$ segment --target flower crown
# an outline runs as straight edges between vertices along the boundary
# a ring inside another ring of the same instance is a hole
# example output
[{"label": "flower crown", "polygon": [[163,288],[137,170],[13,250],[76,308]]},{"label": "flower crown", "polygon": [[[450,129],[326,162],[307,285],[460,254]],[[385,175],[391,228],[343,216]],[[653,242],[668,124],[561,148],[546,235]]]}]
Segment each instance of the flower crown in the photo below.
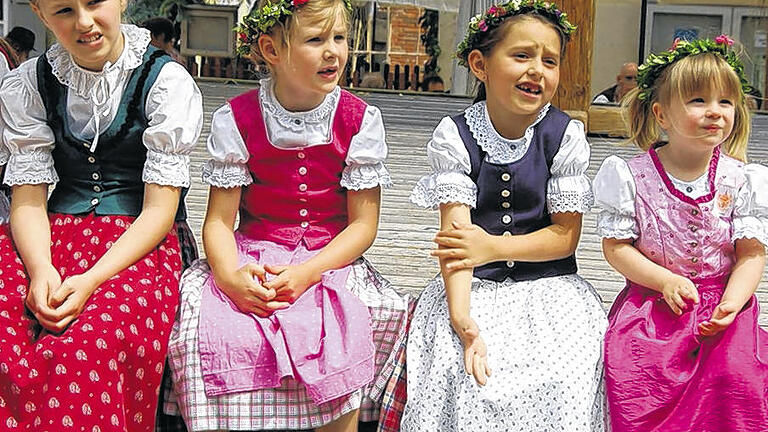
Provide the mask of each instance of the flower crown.
[{"label": "flower crown", "polygon": [[653,85],[667,66],[685,57],[705,53],[713,53],[723,58],[736,73],[739,78],[743,93],[748,93],[751,89],[744,73],[744,67],[738,57],[729,47],[733,45],[735,41],[723,33],[714,39],[699,39],[690,41],[675,39],[671,48],[667,51],[656,54],[650,54],[644,63],[638,67],[638,75],[637,80],[640,91],[638,97],[641,101],[649,98],[653,91]]},{"label": "flower crown", "polygon": [[552,20],[568,37],[575,32],[577,27],[568,21],[567,14],[557,9],[555,4],[541,0],[514,0],[492,6],[483,14],[479,14],[471,18],[465,38],[458,46],[456,54],[459,64],[466,66],[469,53],[477,47],[491,30],[501,25],[505,19],[511,16],[535,12]]},{"label": "flower crown", "polygon": [[[257,7],[252,10],[235,29],[237,33],[237,54],[240,56],[248,56],[251,51],[251,45],[256,42],[261,35],[266,34],[278,23],[283,23],[301,7],[311,0],[271,0],[260,8]],[[346,8],[351,14],[353,10],[351,0],[343,0]]]}]

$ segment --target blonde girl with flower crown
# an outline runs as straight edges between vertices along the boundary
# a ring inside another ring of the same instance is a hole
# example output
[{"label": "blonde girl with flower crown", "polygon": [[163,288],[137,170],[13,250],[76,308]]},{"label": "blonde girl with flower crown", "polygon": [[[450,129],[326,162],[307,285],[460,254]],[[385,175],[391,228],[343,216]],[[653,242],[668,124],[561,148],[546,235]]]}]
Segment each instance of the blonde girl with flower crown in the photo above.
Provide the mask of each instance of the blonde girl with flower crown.
[{"label": "blonde girl with flower crown", "polygon": [[[126,3],[119,0],[31,0],[32,9],[58,41],[41,56],[24,63],[4,77],[0,91],[1,142],[10,152],[4,183],[12,187],[11,224],[0,226],[0,430],[152,432],[168,339],[178,304],[178,286],[182,264],[175,222],[183,220],[182,189],[189,186],[189,155],[201,131],[202,97],[190,74],[167,55],[151,47],[149,31],[119,22]],[[56,185],[49,197],[49,186]]]},{"label": "blonde girl with flower crown", "polygon": [[[202,233],[208,261],[199,261],[182,279],[182,304],[170,345],[174,384],[180,409],[189,430],[217,430],[315,429],[322,431],[355,431],[359,422],[378,419],[378,398],[374,383],[387,381],[380,368],[390,354],[392,343],[402,334],[407,304],[362,256],[376,238],[380,203],[380,189],[391,184],[384,162],[387,152],[381,112],[337,86],[347,62],[350,3],[340,0],[281,1],[261,2],[241,26],[242,49],[266,64],[272,75],[260,83],[260,88],[237,96],[214,113],[208,147],[212,159],[204,169],[204,180],[211,185],[208,209]],[[239,228],[234,227],[239,212]]]},{"label": "blonde girl with flower crown", "polygon": [[[606,260],[627,279],[627,286],[616,299],[610,313],[605,348],[607,397],[613,432],[728,431],[732,432],[764,431],[768,424],[768,334],[758,326],[759,308],[754,293],[760,282],[765,263],[764,245],[768,243],[768,168],[745,162],[751,122],[744,91],[748,88],[741,63],[729,46],[734,42],[724,35],[712,40],[677,41],[670,51],[650,56],[639,69],[638,88],[625,97],[631,139],[645,152],[627,161],[613,155],[604,161],[593,183],[598,208],[598,227]],[[662,141],[661,131],[666,132],[667,141]]]},{"label": "blonde girl with flower crown", "polygon": [[550,103],[557,90],[565,45],[574,29],[565,14],[549,3],[533,0],[497,4],[470,23],[467,37],[459,46],[458,57],[482,83],[476,103],[460,114],[443,118],[426,147],[432,174],[421,179],[410,198],[418,205],[440,209],[441,223],[435,240],[442,273],[423,290],[412,319],[407,344],[407,401],[401,423],[402,431],[554,431],[587,432],[602,430],[602,408],[600,388],[602,373],[601,347],[606,320],[595,289],[577,274],[574,254],[580,235],[582,215],[593,203],[590,182],[584,174],[589,162],[589,148],[581,122],[573,120]]}]

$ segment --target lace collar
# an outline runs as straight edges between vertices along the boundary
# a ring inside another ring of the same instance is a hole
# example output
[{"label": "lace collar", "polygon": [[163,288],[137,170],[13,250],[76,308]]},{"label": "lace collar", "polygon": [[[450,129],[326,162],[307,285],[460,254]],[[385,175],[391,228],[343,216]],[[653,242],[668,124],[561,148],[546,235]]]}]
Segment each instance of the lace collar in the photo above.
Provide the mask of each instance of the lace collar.
[{"label": "lace collar", "polygon": [[300,132],[304,129],[306,124],[325,124],[330,125],[334,113],[337,107],[340,96],[340,89],[338,86],[326,96],[321,104],[312,110],[299,112],[292,112],[285,109],[279,102],[274,94],[273,83],[272,79],[267,78],[260,80],[260,86],[259,97],[262,108],[267,112],[282,126],[294,132]]},{"label": "lace collar", "polygon": [[549,102],[541,109],[533,123],[526,128],[523,137],[516,139],[507,139],[503,137],[495,130],[490,119],[485,100],[471,106],[465,110],[464,116],[469,129],[479,146],[487,155],[488,162],[495,163],[511,163],[517,161],[526,153],[534,132],[534,128],[546,115],[550,106]]},{"label": "lace collar", "polygon": [[143,56],[147,49],[151,40],[150,31],[128,24],[121,24],[121,30],[125,39],[125,45],[123,51],[115,63],[107,62],[101,71],[95,72],[84,69],[76,64],[69,52],[64,49],[60,44],[54,44],[46,53],[47,59],[52,69],[53,74],[61,84],[67,86],[70,91],[74,91],[77,95],[85,99],[90,99],[96,89],[103,88],[105,80],[121,71],[130,71],[140,66],[143,61]]}]

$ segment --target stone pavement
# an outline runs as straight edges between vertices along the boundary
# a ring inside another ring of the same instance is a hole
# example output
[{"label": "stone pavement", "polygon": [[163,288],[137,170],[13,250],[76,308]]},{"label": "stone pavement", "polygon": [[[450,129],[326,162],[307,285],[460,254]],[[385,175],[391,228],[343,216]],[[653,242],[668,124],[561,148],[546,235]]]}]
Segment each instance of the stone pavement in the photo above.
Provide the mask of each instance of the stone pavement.
[{"label": "stone pavement", "polygon": [[[416,181],[429,170],[426,160],[425,147],[432,130],[443,116],[459,112],[471,103],[470,99],[442,96],[402,95],[395,93],[358,93],[361,97],[380,108],[383,114],[390,152],[387,164],[395,184],[393,188],[384,191],[381,214],[381,221],[377,241],[366,255],[397,289],[417,293],[438,271],[437,262],[428,255],[433,246],[431,239],[436,231],[438,220],[437,211],[425,211],[410,204],[408,197]],[[187,200],[190,210],[190,223],[199,241],[200,225],[204,216],[207,197],[207,190],[200,181],[201,167],[206,158],[205,142],[209,132],[211,113],[228,99],[253,87],[241,85],[201,82],[200,87],[204,96],[205,122],[199,144],[192,156],[193,185]],[[581,274],[597,288],[607,309],[624,284],[623,278],[611,269],[602,257],[599,240],[595,233],[595,213],[585,216],[582,238],[577,255]],[[628,157],[639,152],[634,146],[621,145],[621,140],[591,137],[592,153],[588,175],[593,178],[603,159],[612,154]],[[754,128],[749,155],[752,162],[768,163],[768,116],[756,116],[753,121]],[[768,324],[768,284],[765,275],[758,294],[763,312],[762,325]]]}]

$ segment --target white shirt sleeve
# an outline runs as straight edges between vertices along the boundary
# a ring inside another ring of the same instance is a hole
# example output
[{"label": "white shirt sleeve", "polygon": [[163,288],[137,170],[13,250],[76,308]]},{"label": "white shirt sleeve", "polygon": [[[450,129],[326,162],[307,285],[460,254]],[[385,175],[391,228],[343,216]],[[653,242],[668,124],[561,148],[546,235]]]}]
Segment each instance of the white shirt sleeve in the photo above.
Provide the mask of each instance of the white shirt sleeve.
[{"label": "white shirt sleeve", "polygon": [[738,192],[733,214],[733,240],[744,238],[753,238],[758,240],[764,245],[768,245],[768,192],[768,167],[758,164],[748,164],[743,168],[747,180]]},{"label": "white shirt sleeve", "polygon": [[636,186],[630,170],[626,162],[617,156],[608,156],[603,162],[593,182],[595,203],[599,210],[597,218],[597,233],[601,238],[632,239],[638,238],[639,232],[635,217]]},{"label": "white shirt sleeve", "polygon": [[10,69],[7,61],[5,57],[1,53],[0,56],[0,83],[4,77],[10,72]]},{"label": "white shirt sleeve", "polygon": [[590,147],[585,136],[583,123],[577,120],[570,120],[562,139],[560,147],[554,158],[550,171],[551,176],[547,184],[547,202],[549,213],[555,213],[570,212],[585,213],[589,211],[594,201],[590,182],[585,173],[589,165],[590,153]]},{"label": "white shirt sleeve", "polygon": [[170,62],[164,65],[148,94],[145,108],[149,124],[143,135],[143,142],[148,150],[142,178],[144,182],[179,187],[188,187],[190,183],[189,164],[189,155],[196,145],[201,130],[203,118],[202,95],[189,73],[177,62]]},{"label": "white shirt sleeve", "polygon": [[203,168],[202,177],[204,182],[216,187],[227,188],[247,186],[253,182],[247,164],[249,153],[237,126],[230,104],[225,104],[213,113],[210,132],[207,142],[207,148],[211,158]]},{"label": "white shirt sleeve", "polygon": [[436,209],[443,203],[460,203],[475,208],[477,199],[477,187],[469,176],[471,172],[471,166],[469,154],[462,140],[455,122],[449,117],[444,117],[434,131],[431,139],[427,145],[427,153],[428,161],[433,173],[420,179],[412,192],[410,199],[414,204],[422,207]]},{"label": "white shirt sleeve", "polygon": [[388,153],[384,126],[380,110],[375,106],[367,105],[359,132],[352,138],[345,162],[346,166],[342,173],[341,185],[349,190],[359,190],[380,187],[390,187],[392,183],[389,173],[384,164]]},{"label": "white shirt sleeve", "polygon": [[58,180],[51,153],[55,142],[54,133],[47,124],[46,111],[36,86],[36,61],[28,61],[11,72],[4,78],[0,87],[0,118],[2,118],[2,141],[10,153],[4,181],[6,185],[37,184],[55,184]]}]

